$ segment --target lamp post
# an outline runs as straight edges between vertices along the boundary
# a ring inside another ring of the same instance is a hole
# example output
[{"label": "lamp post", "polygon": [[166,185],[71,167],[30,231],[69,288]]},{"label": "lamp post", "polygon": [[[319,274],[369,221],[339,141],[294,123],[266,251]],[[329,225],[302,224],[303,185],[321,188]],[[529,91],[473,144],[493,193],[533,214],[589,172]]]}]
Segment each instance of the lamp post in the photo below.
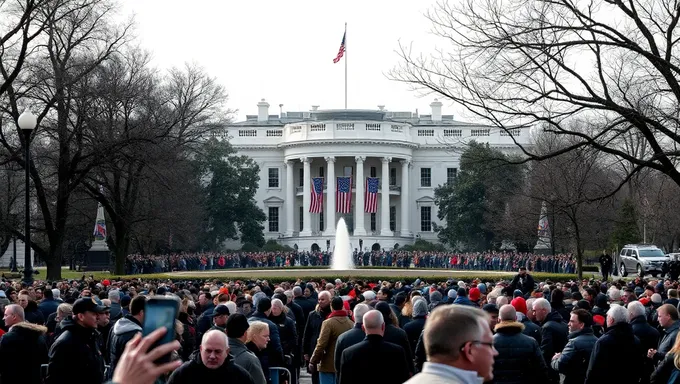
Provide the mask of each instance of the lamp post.
[{"label": "lamp post", "polygon": [[37,124],[37,118],[29,110],[25,110],[19,117],[17,122],[24,135],[25,165],[25,240],[24,282],[28,285],[32,285],[33,281],[33,273],[31,259],[30,223],[30,137]]}]

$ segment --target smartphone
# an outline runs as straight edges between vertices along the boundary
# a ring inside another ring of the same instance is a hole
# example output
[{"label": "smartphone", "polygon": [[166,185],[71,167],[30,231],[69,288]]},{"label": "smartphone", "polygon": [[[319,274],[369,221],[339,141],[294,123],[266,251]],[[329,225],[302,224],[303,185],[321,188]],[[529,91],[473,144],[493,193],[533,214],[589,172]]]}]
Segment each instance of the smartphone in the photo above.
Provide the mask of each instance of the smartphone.
[{"label": "smartphone", "polygon": [[[160,296],[148,299],[145,304],[143,330],[143,336],[147,336],[157,329],[162,327],[166,328],[166,333],[162,338],[152,345],[151,349],[175,340],[175,320],[177,319],[180,305],[179,300],[173,297]],[[170,362],[170,355],[168,354],[159,359],[156,363]]]}]

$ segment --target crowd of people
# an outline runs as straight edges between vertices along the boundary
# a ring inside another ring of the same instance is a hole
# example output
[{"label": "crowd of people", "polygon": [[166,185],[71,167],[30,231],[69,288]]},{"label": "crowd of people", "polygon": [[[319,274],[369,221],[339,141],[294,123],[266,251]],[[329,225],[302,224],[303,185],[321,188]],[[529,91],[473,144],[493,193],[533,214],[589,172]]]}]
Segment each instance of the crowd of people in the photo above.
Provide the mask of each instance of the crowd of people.
[{"label": "crowd of people", "polygon": [[[400,268],[443,268],[461,270],[479,270],[512,271],[524,266],[533,271],[557,273],[576,273],[576,259],[570,254],[561,254],[550,256],[527,253],[503,252],[465,253],[414,251],[384,251],[360,252],[355,250],[353,254],[354,264],[358,266],[376,266]],[[147,255],[133,254],[128,256],[126,267],[128,274],[158,273],[171,271],[210,270],[241,268],[252,268],[273,267],[280,268],[300,266],[329,266],[333,255],[331,251],[301,252],[247,252],[217,253],[213,252],[195,253],[188,252],[159,255]]]},{"label": "crowd of people", "polygon": [[[0,282],[0,305],[4,314],[0,327],[0,382],[96,384],[112,379],[112,383],[140,384],[163,383],[177,384],[227,381],[237,384],[298,383],[302,371],[308,371],[314,384],[391,383],[574,383],[599,384],[603,382],[656,384],[680,382],[680,329],[678,282],[661,278],[608,281],[538,281],[524,267],[509,281],[395,281],[327,280],[286,282],[210,280],[95,280],[91,278],[27,284],[10,281]],[[140,336],[149,297],[168,296],[180,302],[174,330],[174,342],[150,348],[161,337],[162,329],[144,338]],[[158,360],[171,352],[169,360]]]}]

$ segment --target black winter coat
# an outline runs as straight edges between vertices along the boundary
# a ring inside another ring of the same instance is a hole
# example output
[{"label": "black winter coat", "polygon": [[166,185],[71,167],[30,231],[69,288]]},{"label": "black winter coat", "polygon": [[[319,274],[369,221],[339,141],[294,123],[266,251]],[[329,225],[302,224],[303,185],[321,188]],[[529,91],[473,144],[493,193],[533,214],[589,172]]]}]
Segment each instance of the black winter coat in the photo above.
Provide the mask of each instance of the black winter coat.
[{"label": "black winter coat", "polygon": [[411,352],[411,348],[405,331],[391,324],[386,324],[384,333],[383,337],[386,342],[392,343],[401,346],[405,351],[407,358],[408,369],[411,374],[415,374],[415,370],[413,362],[413,357]]},{"label": "black winter coat", "polygon": [[514,321],[504,321],[495,326],[494,345],[499,354],[495,358],[493,370],[493,383],[500,384],[531,384],[533,383],[540,384],[544,383],[548,381],[547,368],[538,344],[533,338],[522,334],[524,327],[521,323]]},{"label": "black winter coat", "polygon": [[125,348],[125,346],[137,333],[142,332],[142,326],[140,322],[131,315],[127,315],[116,322],[110,332],[108,346],[109,344],[109,352],[110,372],[113,372]]},{"label": "black winter coat", "polygon": [[320,334],[321,327],[323,322],[328,316],[331,313],[330,306],[321,312],[321,309],[309,312],[304,330],[303,343],[303,355],[309,355],[310,359],[313,353]]},{"label": "black winter coat", "polygon": [[256,311],[248,320],[249,323],[256,321],[260,321],[268,324],[270,333],[270,341],[268,342],[261,359],[260,358],[264,370],[265,365],[274,367],[283,365],[283,350],[279,331],[279,327],[270,320],[267,317],[264,313],[258,312]]},{"label": "black winter coat", "polygon": [[[311,298],[305,298],[304,296],[300,296],[294,298],[293,302],[299,305],[303,311],[304,319],[304,324],[306,324],[310,313],[316,309],[317,301]],[[328,312],[330,314],[330,307]]]},{"label": "black winter coat", "polygon": [[426,320],[426,316],[419,316],[414,318],[409,322],[403,328],[407,335],[412,355],[415,355],[415,351],[420,335],[424,328]]},{"label": "black winter coat", "polygon": [[597,341],[592,352],[586,376],[585,384],[620,383],[637,383],[642,374],[643,366],[640,362],[646,360],[646,352],[642,348],[640,341],[633,333],[631,325],[627,323],[618,323],[608,328],[607,332]]},{"label": "black winter coat", "polygon": [[561,384],[580,384],[584,383],[592,351],[598,339],[594,335],[593,331],[591,327],[585,327],[583,330],[575,332],[569,333],[569,340],[563,350],[560,358],[552,360],[551,367],[556,371],[566,376]]},{"label": "black winter coat", "polygon": [[422,371],[423,366],[426,361],[426,354],[424,344],[423,336],[424,332],[421,332],[415,350],[414,360],[415,364],[415,368],[416,372]]},{"label": "black winter coat", "polygon": [[541,327],[540,327],[529,319],[528,317],[524,316],[521,322],[525,326],[523,333],[524,334],[531,337],[535,339],[540,347],[542,340],[541,331]]},{"label": "black winter coat", "polygon": [[288,317],[286,314],[283,313],[276,317],[270,314],[269,318],[274,324],[278,326],[280,340],[284,356],[285,355],[292,355],[297,353],[297,345],[298,339],[295,321]]},{"label": "black winter coat", "polygon": [[[402,347],[385,341],[381,335],[367,335],[365,340],[355,345],[344,350],[341,357],[341,370],[339,374],[339,384],[371,383],[392,384],[399,384],[403,383],[409,379],[410,374],[407,368],[408,363],[406,353]],[[383,368],[390,368],[388,369],[377,369],[378,367]]]},{"label": "black winter coat", "polygon": [[[563,322],[563,318],[558,312],[553,310],[546,317],[541,327],[541,336],[542,340],[540,345],[546,366],[549,366],[555,353],[561,353],[568,340],[568,326]],[[554,383],[559,383],[559,376],[556,371],[549,371],[550,381]]]},{"label": "black winter coat", "polygon": [[[631,323],[634,335],[637,336],[641,343],[643,350],[646,351],[657,348],[659,343],[660,335],[659,331],[655,328],[649,325],[644,314],[631,320],[630,325]],[[644,367],[641,382],[641,384],[649,383],[652,372],[654,372],[654,360],[646,358],[642,363]]]},{"label": "black winter coat", "polygon": [[97,342],[98,330],[85,328],[78,324],[70,316],[62,321],[61,326],[63,332],[50,348],[47,384],[60,384],[64,383],[75,384],[90,384],[103,382],[104,376],[104,360]]},{"label": "black winter coat", "polygon": [[354,327],[348,331],[341,334],[336,341],[336,345],[334,357],[334,364],[335,372],[340,372],[341,358],[344,350],[363,341],[366,336],[362,328],[362,324],[357,324],[355,323]]},{"label": "black winter coat", "polygon": [[675,355],[674,353],[667,353],[663,361],[659,364],[651,375],[650,380],[650,384],[667,384],[671,375],[674,371],[675,367],[674,361]]},{"label": "black winter coat", "polygon": [[668,353],[673,346],[678,335],[680,328],[680,321],[675,321],[671,326],[665,329],[658,346],[656,354],[654,355],[654,359],[655,363],[660,361],[664,359],[666,354]]},{"label": "black winter coat", "polygon": [[48,364],[48,354],[46,336],[47,327],[25,322],[20,322],[11,327],[9,332],[2,336],[0,340],[0,372],[1,382],[6,383],[38,384],[42,384],[41,369],[41,364]]},{"label": "black winter coat", "polygon": [[220,368],[214,369],[209,369],[202,363],[199,352],[192,355],[192,359],[184,363],[172,373],[166,384],[183,384],[206,383],[220,383],[227,382],[230,384],[254,384],[253,380],[248,372],[234,363],[229,355]]}]

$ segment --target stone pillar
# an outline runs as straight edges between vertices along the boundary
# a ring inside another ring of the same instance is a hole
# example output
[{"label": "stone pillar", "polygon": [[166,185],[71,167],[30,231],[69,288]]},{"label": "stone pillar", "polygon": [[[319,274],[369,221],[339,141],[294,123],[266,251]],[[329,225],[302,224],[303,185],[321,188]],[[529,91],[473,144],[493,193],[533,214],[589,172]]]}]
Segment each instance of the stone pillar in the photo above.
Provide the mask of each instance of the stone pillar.
[{"label": "stone pillar", "polygon": [[364,225],[364,183],[365,183],[363,171],[364,163],[366,157],[362,156],[355,156],[356,166],[356,201],[354,213],[355,219],[354,236],[366,236],[366,231]]},{"label": "stone pillar", "polygon": [[400,162],[402,166],[401,179],[401,189],[400,193],[401,205],[401,213],[400,236],[405,237],[409,237],[413,235],[410,229],[410,219],[409,182],[410,160],[401,160]]},{"label": "stone pillar", "polygon": [[336,190],[335,167],[335,157],[329,156],[325,158],[327,164],[326,181],[327,187],[326,198],[325,220],[325,224],[326,228],[323,234],[331,236],[335,234],[336,221],[335,217],[336,209]]},{"label": "stone pillar", "polygon": [[390,208],[389,199],[389,164],[392,159],[389,157],[384,157],[381,159],[382,163],[381,194],[381,211],[380,236],[393,236],[393,232],[390,230],[389,223],[389,212]]},{"label": "stone pillar", "polygon": [[303,174],[304,179],[303,180],[303,228],[299,235],[302,236],[312,236],[311,225],[311,214],[309,210],[311,202],[311,188],[311,178],[310,165],[313,160],[307,157],[303,157],[299,159],[303,162],[304,171]]},{"label": "stone pillar", "polygon": [[295,229],[294,225],[295,207],[295,200],[296,192],[295,194],[294,173],[294,165],[295,163],[291,160],[283,162],[286,168],[286,197],[285,206],[286,226],[286,230],[284,236],[288,237],[292,237],[294,233]]}]

